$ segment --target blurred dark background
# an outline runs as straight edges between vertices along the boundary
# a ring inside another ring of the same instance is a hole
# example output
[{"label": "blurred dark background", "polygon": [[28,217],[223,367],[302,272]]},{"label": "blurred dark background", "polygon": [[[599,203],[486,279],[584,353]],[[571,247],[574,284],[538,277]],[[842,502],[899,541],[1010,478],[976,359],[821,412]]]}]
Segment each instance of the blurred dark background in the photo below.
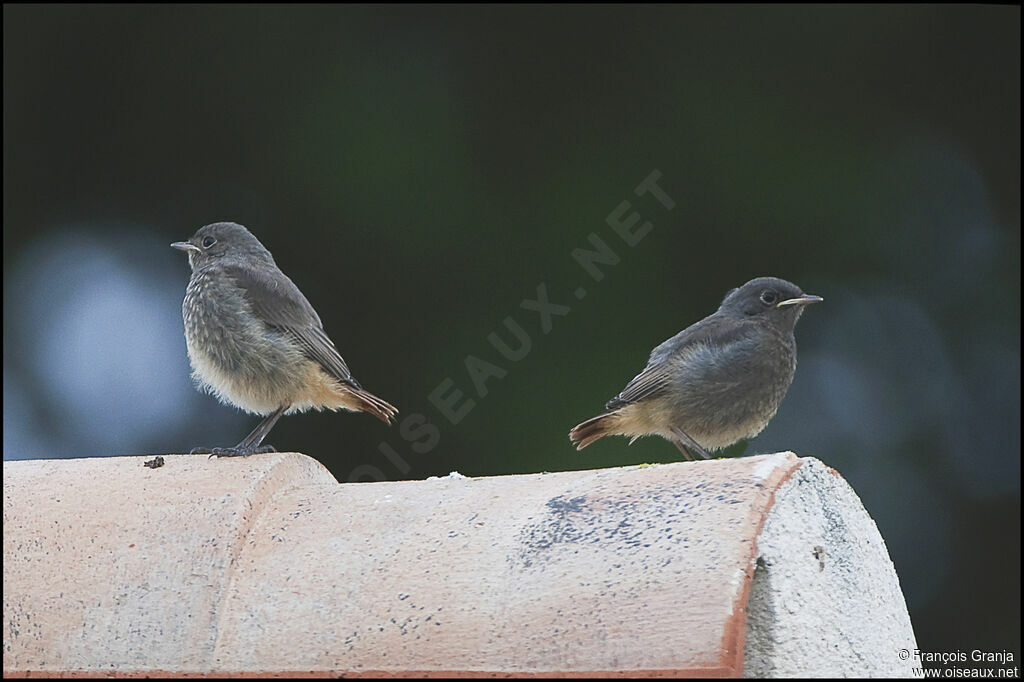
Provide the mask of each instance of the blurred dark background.
[{"label": "blurred dark background", "polygon": [[[662,440],[607,439],[578,454],[566,438],[570,426],[597,413],[645,363],[650,348],[715,309],[727,290],[757,275],[779,275],[826,299],[806,313],[797,329],[801,367],[777,417],[744,454],[788,450],[822,459],[846,476],[879,526],[900,576],[922,650],[1020,650],[1020,8],[974,6],[743,7],[4,6],[4,459],[186,452],[194,445],[234,445],[258,421],[193,390],[179,312],[189,271],[184,255],[168,247],[210,221],[231,220],[248,225],[310,299],[361,383],[401,408],[407,427],[387,429],[367,415],[309,413],[282,419],[268,442],[318,458],[342,481],[551,471],[677,460],[677,450]],[[621,257],[595,282],[571,256],[594,233]],[[606,222],[623,200],[654,227],[630,248]],[[519,361],[505,360],[487,339],[493,331],[514,347],[506,316],[531,335],[530,351]],[[519,305],[543,284],[551,301],[571,307],[543,333],[539,315]],[[440,385],[475,403],[455,426],[428,397]],[[469,355],[502,368],[480,395],[465,366]],[[656,170],[673,208],[633,189]]]}]

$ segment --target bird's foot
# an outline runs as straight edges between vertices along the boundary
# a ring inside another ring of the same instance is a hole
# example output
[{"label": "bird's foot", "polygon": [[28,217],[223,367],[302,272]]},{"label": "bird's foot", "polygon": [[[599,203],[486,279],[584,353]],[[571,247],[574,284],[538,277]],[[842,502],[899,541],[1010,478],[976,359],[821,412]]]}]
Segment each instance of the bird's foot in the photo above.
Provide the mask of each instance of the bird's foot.
[{"label": "bird's foot", "polygon": [[219,447],[215,448],[209,448],[199,447],[191,449],[191,454],[208,454],[210,458],[233,457],[247,457],[253,454],[260,454],[276,452],[276,449],[271,445],[264,445],[256,447],[239,445],[234,447],[226,448]]}]

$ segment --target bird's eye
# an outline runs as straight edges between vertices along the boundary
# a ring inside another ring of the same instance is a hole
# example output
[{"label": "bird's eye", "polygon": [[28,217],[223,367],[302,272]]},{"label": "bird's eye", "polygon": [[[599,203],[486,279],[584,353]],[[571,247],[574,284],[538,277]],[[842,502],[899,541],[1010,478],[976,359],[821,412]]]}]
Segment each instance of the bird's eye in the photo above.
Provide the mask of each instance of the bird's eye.
[{"label": "bird's eye", "polygon": [[769,305],[776,303],[778,297],[774,291],[770,290],[765,290],[760,294],[760,299],[764,304]]},{"label": "bird's eye", "polygon": [[203,241],[203,248],[207,248],[211,247],[215,242],[216,244],[216,239],[211,236],[206,236]]}]

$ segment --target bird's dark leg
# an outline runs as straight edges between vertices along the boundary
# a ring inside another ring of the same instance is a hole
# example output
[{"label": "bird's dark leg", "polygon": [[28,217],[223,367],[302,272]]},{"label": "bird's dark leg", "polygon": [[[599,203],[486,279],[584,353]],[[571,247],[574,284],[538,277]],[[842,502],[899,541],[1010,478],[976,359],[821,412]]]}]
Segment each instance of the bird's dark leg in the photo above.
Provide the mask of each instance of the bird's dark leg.
[{"label": "bird's dark leg", "polygon": [[284,413],[288,409],[289,405],[283,405],[274,412],[269,415],[262,421],[257,426],[237,447],[242,448],[257,448],[269,433],[278,420]]},{"label": "bird's dark leg", "polygon": [[681,453],[687,461],[694,461],[694,457],[692,455],[680,441],[676,439],[672,439],[671,441],[677,448]]},{"label": "bird's dark leg", "polygon": [[290,405],[283,405],[266,417],[236,446],[231,448],[215,448],[211,450],[203,448],[196,448],[192,450],[192,454],[208,454],[212,457],[228,457],[241,456],[245,457],[249,455],[276,451],[271,445],[259,447],[261,443]]},{"label": "bird's dark leg", "polygon": [[673,441],[682,454],[691,462],[696,458],[692,455],[695,453],[699,455],[704,459],[711,459],[711,457],[704,448],[683,431],[677,427],[669,427],[678,440]]}]

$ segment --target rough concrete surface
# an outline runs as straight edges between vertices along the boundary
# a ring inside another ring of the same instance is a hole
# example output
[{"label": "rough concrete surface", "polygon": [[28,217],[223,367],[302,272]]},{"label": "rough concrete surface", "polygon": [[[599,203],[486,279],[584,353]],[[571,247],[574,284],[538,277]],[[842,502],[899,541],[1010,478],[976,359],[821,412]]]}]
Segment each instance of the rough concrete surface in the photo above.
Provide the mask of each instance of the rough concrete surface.
[{"label": "rough concrete surface", "polygon": [[269,454],[258,459],[209,461],[203,456],[166,456],[166,465],[155,470],[142,466],[147,457],[124,457],[4,462],[3,544],[4,671],[54,671],[208,670],[223,595],[230,585],[233,566],[258,512],[281,487],[335,482],[329,472],[312,458]]},{"label": "rough concrete surface", "polygon": [[912,677],[912,660],[900,660],[899,649],[916,650],[916,641],[896,572],[877,527],[850,486],[836,472],[816,459],[807,458],[793,475],[779,487],[757,543],[758,558],[747,609],[746,665],[743,674],[748,677]]},{"label": "rough concrete surface", "polygon": [[[901,646],[880,640],[912,634],[894,573],[877,531],[848,486],[822,464],[787,453],[738,459],[488,478],[442,477],[427,481],[338,484],[322,466],[301,454],[274,454],[222,460],[170,455],[159,469],[145,468],[142,457],[4,462],[4,675],[46,674],[409,675],[731,676],[745,671],[821,673],[872,674],[878,650]],[[825,569],[803,567],[806,537],[822,547]],[[757,555],[764,557],[751,602],[759,617],[747,625],[747,603]],[[831,645],[837,651],[827,663],[816,654]],[[840,568],[856,575],[834,578]],[[833,612],[811,617],[811,608]]]},{"label": "rough concrete surface", "polygon": [[[509,671],[530,673],[695,670],[717,675],[738,672],[742,665],[742,616],[735,611],[745,588],[752,541],[773,488],[797,461],[791,455],[771,459],[743,460],[503,477],[297,488],[277,496],[254,529],[224,605],[214,663],[229,662],[245,669],[264,669],[279,662],[279,653],[264,646],[269,631],[289,642],[290,654],[310,667],[344,670]],[[320,628],[303,626],[311,602],[322,619]],[[303,599],[267,599],[268,594],[286,596],[301,585]]]}]

